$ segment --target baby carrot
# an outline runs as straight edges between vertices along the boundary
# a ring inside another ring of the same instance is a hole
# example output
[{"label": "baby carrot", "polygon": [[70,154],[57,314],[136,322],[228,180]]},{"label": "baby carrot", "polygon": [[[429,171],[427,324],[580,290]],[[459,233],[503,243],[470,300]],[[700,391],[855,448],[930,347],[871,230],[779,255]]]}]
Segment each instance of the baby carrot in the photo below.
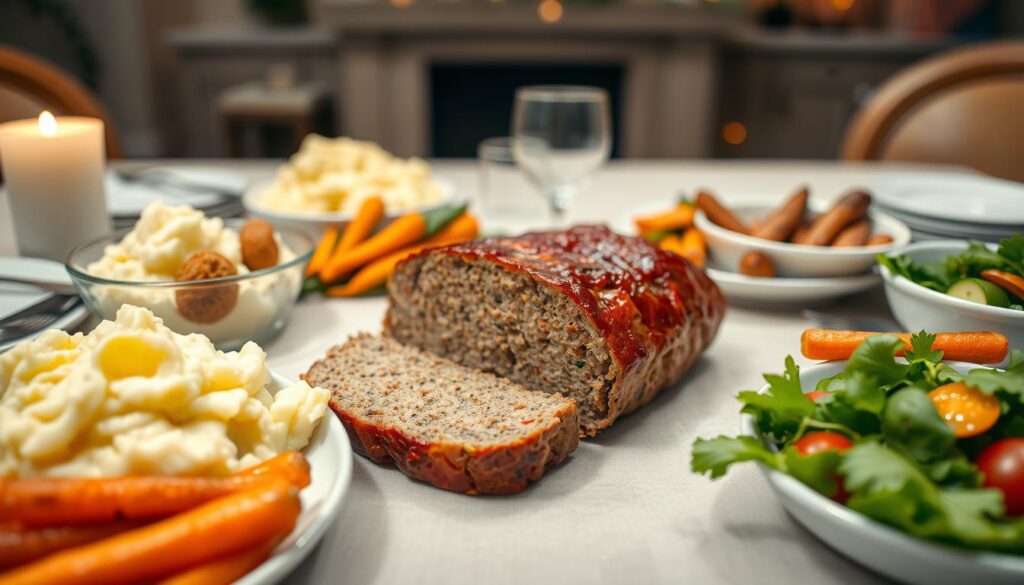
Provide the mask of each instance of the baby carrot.
[{"label": "baby carrot", "polygon": [[1014,274],[992,269],[981,271],[982,278],[996,285],[1019,298],[1024,299],[1024,278]]},{"label": "baby carrot", "polygon": [[160,522],[97,542],[54,554],[4,574],[0,575],[0,585],[24,585],[40,583],[84,584],[91,583],[133,583],[162,577],[257,546],[275,536],[290,533],[301,510],[297,489],[281,479],[260,487],[222,498]]},{"label": "baby carrot", "polygon": [[235,476],[220,478],[158,477],[77,478],[36,478],[0,480],[0,520],[16,520],[30,527],[57,526],[109,522],[120,520],[163,518],[195,507],[220,497],[275,480],[275,476],[239,474]]},{"label": "baby carrot", "polygon": [[337,228],[333,227],[329,227],[325,231],[316,248],[307,267],[306,274],[307,277],[316,275],[331,256],[338,241],[339,232]]},{"label": "baby carrot", "polygon": [[419,241],[427,233],[427,223],[423,215],[416,213],[409,213],[397,219],[365,241],[348,250],[337,251],[320,272],[321,280],[325,283],[335,282],[353,270],[387,254]]},{"label": "baby carrot", "polygon": [[327,296],[338,297],[346,297],[357,296],[384,284],[399,262],[427,248],[452,244],[472,239],[478,234],[478,224],[476,219],[471,215],[467,213],[456,219],[436,234],[419,244],[401,249],[368,264],[362,268],[345,284],[329,288],[326,292]]},{"label": "baby carrot", "polygon": [[695,228],[690,228],[684,234],[681,239],[680,246],[681,255],[689,260],[698,267],[703,268],[705,264],[706,256],[706,250],[704,238],[700,231]]},{"label": "baby carrot", "polygon": [[36,529],[0,530],[0,571],[30,562],[56,552],[97,541],[142,526],[140,522],[116,522],[106,524],[82,526],[54,527]]},{"label": "baby carrot", "polygon": [[[932,348],[943,351],[945,359],[984,364],[999,364],[1007,355],[1009,348],[1008,339],[999,333],[991,332],[953,332],[937,334]],[[888,333],[808,329],[803,332],[801,339],[801,352],[805,358],[819,360],[837,360],[848,359],[856,348],[868,337],[879,335],[894,335],[902,339],[909,349],[911,335],[907,333]]]},{"label": "baby carrot", "polygon": [[306,487],[311,483],[310,468],[308,461],[303,454],[295,451],[290,451],[278,455],[249,468],[243,470],[235,474],[236,477],[243,477],[264,478],[275,477],[287,480],[293,485],[301,489]]},{"label": "baby carrot", "polygon": [[376,195],[363,200],[359,210],[346,227],[334,253],[343,253],[353,248],[358,244],[366,239],[383,217],[385,212],[383,200]]},{"label": "baby carrot", "polygon": [[267,542],[252,548],[199,566],[159,582],[159,585],[229,585],[244,576],[268,558],[281,538],[271,538]]},{"label": "baby carrot", "polygon": [[638,229],[641,234],[661,231],[673,231],[686,228],[692,225],[696,209],[692,204],[684,203],[669,211],[653,215],[643,216],[635,218],[634,221]]}]

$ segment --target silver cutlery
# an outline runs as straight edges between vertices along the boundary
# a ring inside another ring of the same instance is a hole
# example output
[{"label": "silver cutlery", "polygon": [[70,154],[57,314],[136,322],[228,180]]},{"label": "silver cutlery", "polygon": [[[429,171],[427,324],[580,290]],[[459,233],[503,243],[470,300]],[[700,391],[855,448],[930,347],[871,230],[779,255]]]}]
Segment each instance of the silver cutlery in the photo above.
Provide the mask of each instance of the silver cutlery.
[{"label": "silver cutlery", "polygon": [[79,296],[59,295],[50,295],[37,302],[14,313],[0,320],[0,342],[27,334],[47,327],[81,302]]}]

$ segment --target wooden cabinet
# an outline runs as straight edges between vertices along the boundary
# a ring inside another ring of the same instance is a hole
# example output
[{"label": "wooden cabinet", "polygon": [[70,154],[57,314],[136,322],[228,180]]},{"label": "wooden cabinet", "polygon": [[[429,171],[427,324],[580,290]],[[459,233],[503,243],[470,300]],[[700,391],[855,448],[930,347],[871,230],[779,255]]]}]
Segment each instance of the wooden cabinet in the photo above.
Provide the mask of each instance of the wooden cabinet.
[{"label": "wooden cabinet", "polygon": [[[950,46],[948,42],[920,42],[882,37],[824,37],[794,34],[773,34],[761,32],[738,36],[724,46],[721,62],[718,121],[713,152],[720,158],[775,158],[832,159],[837,158],[846,126],[861,104],[879,84],[904,67],[934,52]],[[721,129],[730,122],[738,122],[746,128],[746,139],[737,144],[729,144]]]}]

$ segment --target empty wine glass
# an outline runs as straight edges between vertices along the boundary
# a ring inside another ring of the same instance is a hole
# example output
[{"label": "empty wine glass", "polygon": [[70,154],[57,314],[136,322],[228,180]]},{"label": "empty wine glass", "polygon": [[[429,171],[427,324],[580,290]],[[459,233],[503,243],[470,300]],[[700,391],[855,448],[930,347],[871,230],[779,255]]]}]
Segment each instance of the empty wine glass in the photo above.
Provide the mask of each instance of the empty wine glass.
[{"label": "empty wine glass", "polygon": [[607,92],[598,88],[575,86],[529,86],[517,89],[513,117],[513,153],[516,163],[530,179],[548,198],[555,223],[564,225],[567,208],[595,171],[601,167],[608,158],[611,147],[610,127]]}]

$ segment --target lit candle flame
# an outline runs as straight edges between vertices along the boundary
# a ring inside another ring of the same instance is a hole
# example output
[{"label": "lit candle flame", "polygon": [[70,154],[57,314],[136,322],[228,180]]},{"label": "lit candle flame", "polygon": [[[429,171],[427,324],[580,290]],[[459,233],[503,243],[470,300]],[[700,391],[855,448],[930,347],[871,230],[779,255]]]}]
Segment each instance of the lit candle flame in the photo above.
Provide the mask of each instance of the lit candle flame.
[{"label": "lit candle flame", "polygon": [[38,116],[38,121],[40,132],[42,135],[47,137],[56,135],[57,131],[57,122],[55,117],[48,111],[44,111]]}]

